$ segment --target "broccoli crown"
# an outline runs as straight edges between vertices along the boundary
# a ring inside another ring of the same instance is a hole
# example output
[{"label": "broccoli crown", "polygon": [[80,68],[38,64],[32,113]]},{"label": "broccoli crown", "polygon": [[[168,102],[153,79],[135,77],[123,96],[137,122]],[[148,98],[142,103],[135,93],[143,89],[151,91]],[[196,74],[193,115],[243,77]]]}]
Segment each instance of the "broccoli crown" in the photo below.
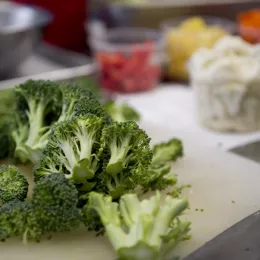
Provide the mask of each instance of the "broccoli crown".
[{"label": "broccoli crown", "polygon": [[26,198],[28,190],[28,183],[26,179],[19,171],[15,166],[4,166],[4,165],[0,167],[0,204],[3,204],[10,201],[15,199],[23,201]]},{"label": "broccoli crown", "polygon": [[113,121],[103,106],[102,107],[100,103],[97,99],[93,98],[83,98],[81,99],[80,99],[75,110],[75,116],[82,116],[90,114],[92,114],[98,117],[102,117],[104,121],[104,123],[109,124]]},{"label": "broccoli crown", "polygon": [[62,95],[62,109],[61,114],[57,122],[61,122],[66,121],[74,117],[76,113],[76,111],[80,110],[82,106],[82,100],[96,100],[95,97],[88,89],[78,85],[70,83],[71,84],[69,84],[65,83],[67,84],[62,84],[61,83],[60,88]]},{"label": "broccoli crown", "polygon": [[0,209],[0,239],[4,240],[10,237],[18,236],[22,236],[24,243],[27,243],[28,239],[37,241],[41,238],[42,232],[41,228],[38,223],[31,202],[22,202],[18,200],[13,200],[3,205]]},{"label": "broccoli crown", "polygon": [[113,120],[119,122],[134,121],[138,121],[140,120],[140,116],[138,112],[133,109],[133,108],[126,104],[122,104],[120,105],[116,104],[116,102],[112,100],[110,100],[105,104],[105,108]]},{"label": "broccoli crown", "polygon": [[60,97],[59,84],[54,82],[41,80],[29,80],[15,88],[16,100],[16,129],[11,133],[16,144],[15,155],[18,159],[24,163],[29,160],[34,162],[38,157],[32,158],[32,151],[37,150],[41,150],[46,144],[49,131],[50,125],[57,120],[58,112],[60,109]]},{"label": "broccoli crown", "polygon": [[93,181],[95,174],[101,166],[99,162],[99,157],[102,151],[100,145],[100,139],[103,123],[103,119],[90,114],[89,115],[76,117],[69,121],[59,124],[54,127],[44,154],[39,164],[35,167],[34,172],[35,180],[39,179],[43,176],[53,173],[63,172],[67,178],[72,180],[76,184],[77,184],[80,191],[86,191],[90,190],[95,186],[95,182]]},{"label": "broccoli crown", "polygon": [[96,193],[91,191],[89,198],[89,207],[95,209],[104,225],[108,237],[119,259],[130,260],[149,259],[153,260],[162,259],[166,259],[170,250],[171,250],[180,242],[185,239],[190,229],[190,223],[187,221],[180,221],[178,218],[188,206],[187,200],[183,199],[176,199],[167,195],[162,205],[159,191],[147,200],[139,201],[137,194],[126,194],[121,197],[119,203],[113,202],[111,197]]},{"label": "broccoli crown", "polygon": [[78,200],[78,193],[73,183],[65,178],[64,174],[60,173],[45,176],[38,181],[33,191],[32,202],[33,207],[39,224],[44,232],[62,232],[69,231],[78,227],[80,223],[80,213],[77,208]]},{"label": "broccoli crown", "polygon": [[183,156],[183,145],[181,141],[178,139],[174,138],[166,142],[155,145],[153,149],[153,163],[160,163],[173,162],[177,160],[179,158]]},{"label": "broccoli crown", "polygon": [[148,168],[151,162],[152,157],[152,153],[149,145],[150,139],[144,131],[138,127],[137,123],[130,121],[121,123],[115,122],[105,127],[102,132],[101,143],[104,156],[103,163],[103,172],[99,175],[98,190],[105,192],[105,187],[108,193],[115,198],[119,198],[124,193],[128,190],[134,189],[139,184],[140,184],[145,177],[143,174]]}]

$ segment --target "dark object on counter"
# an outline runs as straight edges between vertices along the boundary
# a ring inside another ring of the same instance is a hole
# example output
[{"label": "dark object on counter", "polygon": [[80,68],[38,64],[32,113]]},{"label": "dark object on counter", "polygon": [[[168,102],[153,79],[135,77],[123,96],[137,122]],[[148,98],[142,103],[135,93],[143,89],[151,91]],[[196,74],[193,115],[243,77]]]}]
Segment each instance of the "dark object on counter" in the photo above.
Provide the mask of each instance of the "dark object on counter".
[{"label": "dark object on counter", "polygon": [[0,2],[0,75],[5,75],[14,70],[28,57],[37,45],[38,45],[42,35],[42,30],[51,20],[51,15],[47,12],[43,10],[38,8],[34,8],[15,4],[7,2]]},{"label": "dark object on counter", "polygon": [[258,211],[233,226],[209,242],[186,258],[184,260],[260,260],[260,211]]},{"label": "dark object on counter", "polygon": [[231,149],[230,152],[237,154],[255,162],[260,163],[260,141],[253,141],[255,142],[248,143],[244,145],[239,146]]}]

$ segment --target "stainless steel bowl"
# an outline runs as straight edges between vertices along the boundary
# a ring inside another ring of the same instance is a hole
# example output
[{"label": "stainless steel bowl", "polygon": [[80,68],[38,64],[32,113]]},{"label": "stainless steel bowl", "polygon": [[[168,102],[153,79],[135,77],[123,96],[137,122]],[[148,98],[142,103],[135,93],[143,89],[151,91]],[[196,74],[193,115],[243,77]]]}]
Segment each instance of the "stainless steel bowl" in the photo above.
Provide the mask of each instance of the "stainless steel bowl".
[{"label": "stainless steel bowl", "polygon": [[11,73],[12,74],[16,69],[31,53],[41,40],[42,33],[42,29],[51,21],[52,17],[49,13],[39,8],[22,5],[6,2],[0,2],[0,76],[5,76]]}]

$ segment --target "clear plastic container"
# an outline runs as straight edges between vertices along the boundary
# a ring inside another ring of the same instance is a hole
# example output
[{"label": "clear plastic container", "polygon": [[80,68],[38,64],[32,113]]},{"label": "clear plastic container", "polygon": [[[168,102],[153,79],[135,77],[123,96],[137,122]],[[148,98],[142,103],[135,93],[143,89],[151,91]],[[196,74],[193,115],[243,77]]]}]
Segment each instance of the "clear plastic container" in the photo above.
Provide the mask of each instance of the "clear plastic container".
[{"label": "clear plastic container", "polygon": [[203,47],[211,48],[219,39],[228,34],[234,34],[236,31],[236,24],[231,21],[221,18],[209,16],[182,16],[174,19],[164,21],[161,25],[162,31],[163,29],[166,45],[166,52],[168,57],[167,76],[170,79],[187,81],[189,77],[187,67],[187,63],[194,52]]},{"label": "clear plastic container", "polygon": [[90,41],[90,45],[94,53],[97,60],[101,66],[101,86],[107,90],[119,92],[135,92],[151,90],[157,86],[161,77],[161,68],[163,60],[163,55],[164,47],[162,34],[158,31],[141,28],[120,28],[108,30],[102,35],[92,37]]}]

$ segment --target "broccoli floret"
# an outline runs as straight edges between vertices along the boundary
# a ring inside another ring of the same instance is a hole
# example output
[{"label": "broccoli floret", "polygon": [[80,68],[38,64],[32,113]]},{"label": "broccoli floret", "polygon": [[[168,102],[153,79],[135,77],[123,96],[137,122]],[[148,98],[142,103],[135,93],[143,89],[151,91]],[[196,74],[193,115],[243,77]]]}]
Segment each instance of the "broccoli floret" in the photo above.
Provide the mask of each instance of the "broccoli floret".
[{"label": "broccoli floret", "polygon": [[28,187],[28,183],[26,179],[19,171],[15,166],[4,166],[4,165],[0,167],[0,204],[4,204],[5,203],[15,199],[22,201],[27,197]]},{"label": "broccoli floret", "polygon": [[54,173],[64,172],[66,178],[71,179],[76,184],[81,186],[78,187],[80,191],[89,191],[96,185],[92,180],[100,166],[99,161],[99,153],[101,152],[100,143],[100,138],[104,119],[91,115],[84,116],[76,117],[72,121],[61,123],[54,128],[45,152],[39,164],[35,167],[34,174],[36,181],[43,176]]},{"label": "broccoli floret", "polygon": [[52,232],[64,232],[72,230],[78,227],[80,224],[81,219],[79,209],[77,208],[78,200],[78,193],[73,183],[65,178],[64,174],[60,173],[45,176],[38,181],[33,191],[32,202],[33,208],[37,218],[37,220],[43,232],[47,233]]},{"label": "broccoli floret", "polygon": [[133,121],[138,121],[140,120],[140,116],[138,112],[133,109],[133,108],[126,104],[122,104],[120,105],[115,103],[117,102],[110,100],[104,106],[108,113],[114,121],[120,122]]},{"label": "broccoli floret", "polygon": [[127,191],[134,189],[137,185],[141,183],[144,177],[143,173],[146,172],[151,162],[152,157],[152,153],[149,145],[150,139],[144,131],[138,127],[137,123],[130,121],[122,123],[114,122],[112,124],[105,127],[102,132],[101,143],[104,153],[104,161],[103,172],[99,174],[98,189],[100,191],[106,192],[105,189],[114,198],[118,198]]},{"label": "broccoli floret", "polygon": [[153,260],[162,259],[166,259],[170,251],[173,252],[176,245],[180,242],[185,239],[190,229],[190,223],[187,221],[180,221],[178,218],[188,206],[187,200],[183,199],[176,199],[166,195],[163,205],[160,201],[160,194],[158,191],[156,195],[147,200],[139,201],[136,194],[129,194],[122,196],[119,203],[112,202],[112,198],[98,193],[92,192],[89,198],[89,206],[96,210],[100,217],[102,222],[105,227],[106,233],[119,259],[130,260],[148,259]]},{"label": "broccoli floret", "polygon": [[28,240],[38,241],[42,235],[42,231],[35,214],[31,202],[22,202],[18,200],[13,200],[3,205],[0,209],[0,240],[4,240],[11,237],[18,236],[22,237],[24,243],[27,243]]},{"label": "broccoli floret", "polygon": [[[57,112],[59,109],[60,99],[59,84],[54,82],[39,80],[37,81],[29,80],[15,88],[16,98],[16,112],[17,116],[16,129],[11,133],[16,144],[15,155],[21,162],[25,163],[30,159],[32,162],[37,161],[38,157],[37,153],[45,147],[51,124],[57,119]],[[35,150],[36,156],[34,153]]]},{"label": "broccoli floret", "polygon": [[177,183],[177,179],[176,176],[170,175],[169,174],[171,170],[171,166],[170,165],[162,164],[151,164],[146,173],[147,178],[142,184],[142,186],[144,190],[144,192],[148,192],[150,190],[154,191],[157,190],[164,190],[175,185]]},{"label": "broccoli floret", "polygon": [[8,90],[0,91],[0,143],[0,159],[3,159],[11,157],[14,149],[12,139],[10,133],[12,130],[13,125],[14,107],[15,102],[14,101],[14,93],[13,89],[6,89]]},{"label": "broccoli floret", "polygon": [[[13,152],[13,144],[12,139],[10,135],[10,129],[11,131],[10,123],[7,122],[0,126],[0,159],[3,159],[11,157]],[[4,120],[6,119],[2,119],[1,115],[0,114],[1,120]],[[8,120],[7,118],[6,120]]]},{"label": "broccoli floret", "polygon": [[103,106],[102,107],[100,103],[97,99],[91,98],[81,98],[76,108],[75,109],[75,116],[83,116],[88,114],[92,114],[98,117],[102,117],[104,121],[105,124],[110,124],[112,121],[112,119],[107,112]]},{"label": "broccoli floret", "polygon": [[[83,114],[92,105],[91,101],[93,100],[93,102],[97,102],[100,108],[100,105],[93,95],[87,88],[73,84],[62,84],[61,83],[60,88],[62,95],[62,110],[57,122],[61,122],[69,120],[79,113],[80,112]],[[86,106],[83,111],[82,107],[83,108],[82,104],[83,102]]]},{"label": "broccoli floret", "polygon": [[104,235],[105,232],[104,227],[99,216],[96,211],[92,208],[89,207],[87,203],[81,210],[81,215],[83,224],[87,227],[88,231],[97,233],[96,234],[96,236]]},{"label": "broccoli floret", "polygon": [[174,138],[166,142],[155,145],[153,149],[153,158],[152,162],[155,163],[160,163],[173,162],[177,160],[179,158],[183,156],[183,145],[181,141],[175,138]]},{"label": "broccoli floret", "polygon": [[30,161],[35,164],[38,163],[43,151],[47,144],[53,125],[69,120],[78,115],[84,115],[90,113],[97,115],[106,115],[107,122],[111,120],[94,96],[88,89],[74,84],[58,83],[44,80],[34,81],[31,80],[24,83],[16,88],[17,104],[17,113],[16,126],[12,135],[16,145],[15,156],[23,163]]},{"label": "broccoli floret", "polygon": [[88,76],[86,77],[82,77],[75,80],[75,83],[83,88],[88,89],[96,98],[96,99],[100,100],[102,99],[102,95],[101,90],[99,86],[96,81],[97,80],[92,80],[94,79]]},{"label": "broccoli floret", "polygon": [[183,156],[183,146],[181,141],[175,138],[174,138],[167,142],[155,145],[153,149],[153,157],[152,162],[149,167],[146,174],[143,175],[147,177],[143,181],[142,186],[145,192],[152,190],[164,190],[170,187],[173,187],[177,182],[176,176],[170,174],[171,166],[166,164],[169,162],[174,162],[179,158]]}]

